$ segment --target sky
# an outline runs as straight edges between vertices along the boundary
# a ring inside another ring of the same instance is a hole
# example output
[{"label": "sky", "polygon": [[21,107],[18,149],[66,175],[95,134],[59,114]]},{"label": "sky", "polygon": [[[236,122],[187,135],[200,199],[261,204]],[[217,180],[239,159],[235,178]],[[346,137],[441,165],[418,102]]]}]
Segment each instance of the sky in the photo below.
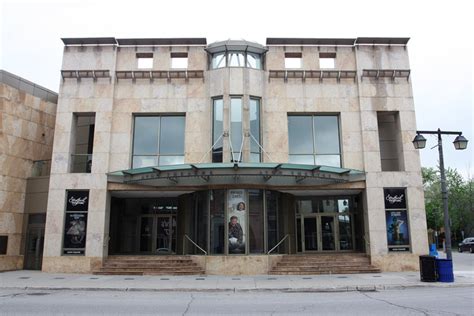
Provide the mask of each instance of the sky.
[{"label": "sky", "polygon": [[[459,170],[464,177],[474,177],[474,147],[473,127],[474,117],[473,94],[473,36],[472,1],[426,1],[420,0],[374,1],[368,0],[332,1],[275,0],[271,1],[245,0],[234,1],[188,0],[154,1],[136,0],[130,1],[80,0],[44,1],[0,0],[0,68],[8,71],[57,92],[59,87],[63,46],[60,37],[138,37],[142,38],[179,37],[206,37],[208,43],[229,38],[250,40],[265,44],[266,37],[307,37],[322,38],[345,37],[411,37],[408,46],[418,130],[448,130],[461,131],[470,142],[466,151],[456,151],[452,145],[453,137],[444,137],[445,165]],[[437,166],[438,152],[436,148],[431,149],[436,143],[436,137],[428,136],[427,147],[421,151],[422,166]]]}]

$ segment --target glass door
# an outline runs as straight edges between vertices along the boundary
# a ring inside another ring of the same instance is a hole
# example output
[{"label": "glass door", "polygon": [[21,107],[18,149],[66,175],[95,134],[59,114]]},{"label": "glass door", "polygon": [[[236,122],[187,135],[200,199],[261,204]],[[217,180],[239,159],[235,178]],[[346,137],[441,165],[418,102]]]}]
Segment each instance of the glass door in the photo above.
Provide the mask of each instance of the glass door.
[{"label": "glass door", "polygon": [[139,248],[140,252],[152,253],[153,251],[154,220],[154,216],[152,215],[148,215],[146,216],[141,216],[140,219],[139,223],[140,227],[139,231],[140,237],[140,243]]},{"label": "glass door", "polygon": [[317,251],[319,247],[318,246],[318,239],[317,218],[315,217],[304,217],[303,220],[304,247],[304,251]]},{"label": "glass door", "polygon": [[321,249],[324,251],[332,251],[336,250],[335,235],[335,216],[332,215],[328,216],[322,215],[324,216],[320,216],[321,234]]},{"label": "glass door", "polygon": [[158,215],[156,218],[156,244],[155,248],[157,254],[165,254],[174,253],[176,250],[176,217],[171,215]]},{"label": "glass door", "polygon": [[41,270],[43,253],[44,235],[44,226],[37,227],[33,226],[28,227],[26,252],[24,268],[28,270]]}]

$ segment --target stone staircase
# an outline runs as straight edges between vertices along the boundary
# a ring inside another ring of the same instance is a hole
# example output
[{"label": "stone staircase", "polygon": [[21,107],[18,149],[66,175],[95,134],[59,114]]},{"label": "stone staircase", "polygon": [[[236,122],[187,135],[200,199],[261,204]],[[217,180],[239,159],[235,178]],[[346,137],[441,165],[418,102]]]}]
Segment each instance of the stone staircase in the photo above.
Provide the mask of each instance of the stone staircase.
[{"label": "stone staircase", "polygon": [[189,256],[167,255],[161,256],[109,256],[104,262],[101,268],[93,272],[95,275],[199,275],[204,274],[204,270],[195,263]]},{"label": "stone staircase", "polygon": [[369,259],[365,254],[359,253],[333,253],[329,254],[294,255],[285,255],[269,272],[269,274],[278,275],[307,275],[330,274],[344,274],[367,273],[381,273],[379,269],[372,266]]}]

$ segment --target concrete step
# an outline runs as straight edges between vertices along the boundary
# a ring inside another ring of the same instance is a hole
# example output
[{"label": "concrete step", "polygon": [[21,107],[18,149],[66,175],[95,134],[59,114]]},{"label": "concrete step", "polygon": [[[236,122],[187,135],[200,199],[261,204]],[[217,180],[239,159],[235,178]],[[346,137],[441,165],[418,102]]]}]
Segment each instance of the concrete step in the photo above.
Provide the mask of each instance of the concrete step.
[{"label": "concrete step", "polygon": [[203,269],[196,264],[189,256],[111,256],[105,260],[101,268],[93,272],[94,274],[107,275],[195,275],[193,274],[199,275],[204,273]]}]

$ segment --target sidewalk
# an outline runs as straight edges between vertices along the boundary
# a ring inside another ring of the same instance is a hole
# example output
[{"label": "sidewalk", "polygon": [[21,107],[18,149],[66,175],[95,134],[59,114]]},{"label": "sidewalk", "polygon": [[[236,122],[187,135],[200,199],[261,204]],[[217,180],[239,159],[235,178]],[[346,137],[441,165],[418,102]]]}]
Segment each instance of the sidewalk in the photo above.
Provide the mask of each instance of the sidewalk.
[{"label": "sidewalk", "polygon": [[104,276],[85,274],[53,274],[36,271],[25,271],[0,272],[0,289],[53,290],[110,291],[166,291],[199,292],[226,291],[230,292],[261,291],[306,292],[328,292],[369,291],[410,288],[415,287],[465,287],[474,286],[474,271],[463,271],[455,272],[455,283],[420,282],[419,273],[415,272],[386,273],[372,274],[326,275],[302,276],[277,276],[269,275],[247,276]]}]

